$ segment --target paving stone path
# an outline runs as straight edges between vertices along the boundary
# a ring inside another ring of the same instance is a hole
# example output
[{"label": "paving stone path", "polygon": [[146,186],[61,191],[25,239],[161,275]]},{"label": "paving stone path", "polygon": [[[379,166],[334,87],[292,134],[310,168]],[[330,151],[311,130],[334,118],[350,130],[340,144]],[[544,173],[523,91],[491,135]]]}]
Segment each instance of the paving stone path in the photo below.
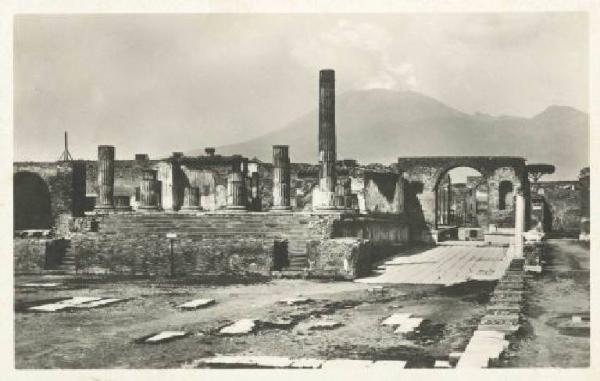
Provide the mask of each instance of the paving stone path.
[{"label": "paving stone path", "polygon": [[465,282],[469,280],[497,280],[503,275],[510,262],[506,254],[506,248],[500,247],[479,247],[471,245],[457,245],[450,245],[438,246],[424,252],[408,256],[398,256],[386,262],[382,267],[380,274],[355,280],[361,283],[388,284],[437,284],[450,285]]}]

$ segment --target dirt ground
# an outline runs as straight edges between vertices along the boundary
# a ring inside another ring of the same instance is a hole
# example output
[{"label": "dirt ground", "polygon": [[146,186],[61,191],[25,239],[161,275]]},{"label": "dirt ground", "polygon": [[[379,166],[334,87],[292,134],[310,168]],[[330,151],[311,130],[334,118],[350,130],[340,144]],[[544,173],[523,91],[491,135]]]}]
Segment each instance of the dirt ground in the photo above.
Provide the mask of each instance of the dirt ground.
[{"label": "dirt ground", "polygon": [[[60,290],[33,290],[17,287],[23,283],[33,281],[57,281],[53,278],[17,277],[15,281],[15,338],[16,368],[177,368],[199,358],[215,354],[246,354],[320,358],[383,359],[408,361],[407,367],[432,367],[435,359],[447,359],[448,353],[464,349],[483,312],[494,283],[482,282],[443,288],[435,286],[399,286],[385,289],[383,293],[368,290],[371,286],[349,282],[329,282],[305,280],[272,280],[252,284],[208,285],[188,285],[146,280],[82,282],[78,280],[62,279],[68,287]],[[96,309],[50,313],[28,312],[26,308],[49,299],[85,295],[124,298],[130,298],[122,303]],[[252,318],[266,321],[278,318],[294,318],[297,324],[290,328],[279,329],[264,326],[248,335],[230,337],[219,335],[217,330],[230,322],[244,318]],[[419,333],[404,337],[394,333],[393,327],[380,325],[381,321],[396,312],[410,312],[425,319]],[[139,339],[162,330],[184,330],[190,332],[190,336],[160,344],[142,344]],[[207,308],[193,311],[179,311],[175,305],[197,298],[216,298],[216,304]],[[308,324],[319,316],[341,322],[343,326],[330,330],[309,331]],[[310,305],[290,306],[276,303],[281,299],[300,295],[314,299]]]},{"label": "dirt ground", "polygon": [[563,240],[550,240],[546,242],[544,258],[545,262],[544,273],[531,279],[529,283],[526,311],[527,316],[526,335],[518,344],[517,348],[510,355],[510,359],[503,365],[510,367],[588,367],[590,363],[590,335],[578,336],[563,334],[558,329],[558,324],[569,321],[573,314],[590,314],[590,255],[589,244],[567,239]]},{"label": "dirt ground", "polygon": [[[50,276],[15,277],[15,364],[17,368],[180,368],[202,357],[218,354],[270,355],[327,359],[336,358],[407,361],[407,367],[432,367],[436,359],[448,360],[448,353],[463,351],[485,310],[494,282],[472,282],[450,287],[406,285],[396,285],[374,292],[371,285],[343,281],[337,282],[292,279],[284,280],[255,279],[242,282],[237,278],[213,280],[209,279],[193,284],[163,280],[84,279]],[[589,312],[589,247],[574,240],[550,240],[546,248],[546,272],[530,280],[527,298],[525,336],[513,346],[503,367],[589,367],[590,345],[589,337],[563,335],[557,329],[558,322],[567,320],[572,314]],[[126,298],[124,302],[96,309],[45,313],[28,311],[27,307],[71,296],[94,296]],[[291,318],[296,323],[290,328],[276,328],[263,325],[255,332],[240,336],[223,336],[217,332],[223,326],[242,318],[270,321],[279,318]],[[419,332],[402,337],[392,327],[380,325],[384,319],[396,312],[410,312],[425,319]],[[163,330],[184,330],[191,334],[183,338],[160,344],[143,344],[140,339]],[[175,306],[196,298],[215,298],[216,305],[193,311],[181,311]],[[308,329],[310,323],[322,317],[343,323],[338,329],[316,331]],[[63,283],[57,290],[24,288],[18,285],[34,281]],[[310,297],[314,303],[298,306],[281,305],[278,300],[298,296]]]}]

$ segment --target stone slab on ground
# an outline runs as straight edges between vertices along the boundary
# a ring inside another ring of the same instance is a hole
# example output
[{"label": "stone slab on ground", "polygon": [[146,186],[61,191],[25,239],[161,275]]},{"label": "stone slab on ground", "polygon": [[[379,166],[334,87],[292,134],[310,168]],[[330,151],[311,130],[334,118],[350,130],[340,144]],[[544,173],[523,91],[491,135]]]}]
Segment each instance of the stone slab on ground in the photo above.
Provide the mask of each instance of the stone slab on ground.
[{"label": "stone slab on ground", "polygon": [[209,306],[215,303],[215,299],[209,298],[204,298],[202,299],[197,299],[190,301],[189,301],[178,306],[177,307],[181,309],[188,310],[193,310]]},{"label": "stone slab on ground", "polygon": [[483,324],[479,324],[478,327],[479,330],[493,330],[500,331],[508,333],[513,333],[517,331],[521,327],[518,325],[513,325],[509,324],[503,325],[495,325]]},{"label": "stone slab on ground", "polygon": [[435,360],[434,367],[435,368],[451,368],[450,362],[445,360]]},{"label": "stone slab on ground", "polygon": [[481,325],[515,325],[519,323],[519,315],[515,314],[490,314],[484,316],[481,320]]},{"label": "stone slab on ground", "polygon": [[471,353],[464,353],[459,360],[456,366],[457,369],[463,368],[470,369],[487,368],[489,364],[489,359],[485,354]]},{"label": "stone slab on ground", "polygon": [[412,316],[412,313],[394,313],[383,321],[380,325],[389,326],[395,326],[403,324],[404,322]]},{"label": "stone slab on ground", "polygon": [[278,303],[282,304],[293,305],[299,305],[306,304],[312,302],[312,299],[304,297],[298,297],[296,298],[289,298],[278,301]]},{"label": "stone slab on ground", "polygon": [[290,366],[291,368],[306,369],[317,369],[321,368],[322,364],[323,364],[324,360],[315,359],[307,358],[298,358],[296,359],[292,359],[292,362]]},{"label": "stone slab on ground", "polygon": [[368,366],[368,370],[381,371],[390,372],[403,370],[406,366],[407,362],[399,360],[395,361],[389,360],[384,360],[380,361],[376,361]]},{"label": "stone slab on ground", "polygon": [[274,328],[278,328],[283,329],[292,327],[296,322],[295,320],[288,318],[276,318],[278,319],[263,320],[262,323],[264,326]]},{"label": "stone slab on ground", "polygon": [[31,288],[53,288],[57,287],[61,285],[61,283],[26,283],[18,285],[18,287]]},{"label": "stone slab on ground", "polygon": [[149,337],[144,340],[145,343],[155,344],[164,342],[172,340],[176,338],[180,338],[186,336],[188,333],[184,331],[163,331],[159,333]]},{"label": "stone slab on ground", "polygon": [[344,370],[342,371],[351,370],[356,370],[365,369],[372,365],[374,361],[368,360],[361,360],[339,359],[326,360],[322,365],[320,369],[327,370]]},{"label": "stone slab on ground", "polygon": [[72,308],[85,309],[89,308],[93,308],[105,306],[119,302],[124,300],[126,299],[114,298],[104,298],[106,299],[102,299],[81,304],[73,305]]},{"label": "stone slab on ground", "polygon": [[420,326],[423,320],[422,318],[408,318],[404,323],[398,326],[394,332],[397,333],[406,333],[414,331],[414,330]]},{"label": "stone slab on ground", "polygon": [[219,331],[220,334],[229,335],[241,335],[250,333],[254,331],[257,327],[257,319],[241,319],[232,324],[227,326],[223,328]]},{"label": "stone slab on ground", "polygon": [[59,302],[30,307],[29,306],[29,310],[33,311],[44,312],[55,312],[67,309],[82,304],[97,301],[103,299],[100,297],[81,297],[79,296],[66,299]]},{"label": "stone slab on ground", "polygon": [[194,362],[194,367],[232,368],[255,368],[287,368],[291,366],[292,360],[286,357],[280,356],[247,355],[246,355],[217,355],[212,357],[201,359]]},{"label": "stone slab on ground", "polygon": [[308,329],[313,330],[321,330],[334,329],[339,327],[343,325],[341,322],[330,320],[319,320],[309,323]]}]

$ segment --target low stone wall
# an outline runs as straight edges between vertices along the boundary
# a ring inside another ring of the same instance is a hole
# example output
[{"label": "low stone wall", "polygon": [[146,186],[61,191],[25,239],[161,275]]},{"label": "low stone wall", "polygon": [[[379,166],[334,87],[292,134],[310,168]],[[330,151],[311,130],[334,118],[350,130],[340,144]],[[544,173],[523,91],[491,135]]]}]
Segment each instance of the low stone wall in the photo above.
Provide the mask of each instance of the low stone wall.
[{"label": "low stone wall", "polygon": [[190,276],[198,274],[237,273],[249,273],[266,274],[271,270],[273,257],[273,240],[253,240],[249,239],[239,240],[217,239],[211,240],[173,239],[173,249],[171,253],[171,242],[166,239],[148,239],[141,236],[111,240],[109,236],[88,234],[74,236],[72,240],[73,251],[75,255],[77,272],[83,274],[139,275],[152,276]]}]

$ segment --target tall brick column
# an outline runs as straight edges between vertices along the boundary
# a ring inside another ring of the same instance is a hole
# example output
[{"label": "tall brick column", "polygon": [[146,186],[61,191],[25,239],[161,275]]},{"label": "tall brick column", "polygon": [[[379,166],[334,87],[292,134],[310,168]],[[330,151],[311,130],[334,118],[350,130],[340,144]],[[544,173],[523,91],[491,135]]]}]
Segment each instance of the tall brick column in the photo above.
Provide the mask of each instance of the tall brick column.
[{"label": "tall brick column", "polygon": [[318,138],[320,171],[319,182],[320,199],[317,208],[324,209],[335,209],[335,198],[336,176],[335,170],[336,160],[335,108],[335,71],[328,69],[320,71],[319,86],[319,134]]},{"label": "tall brick column", "polygon": [[228,189],[227,206],[227,210],[238,211],[246,211],[246,204],[245,181],[242,174],[242,159],[237,157],[232,160],[231,172],[228,176],[227,191]]},{"label": "tall brick column", "polygon": [[100,145],[98,148],[98,197],[96,198],[95,209],[114,209],[114,168],[115,150],[114,146]]},{"label": "tall brick column", "polygon": [[157,175],[157,170],[143,170],[142,175],[142,180],[140,186],[140,201],[138,209],[149,210],[157,210],[159,207],[158,186]]},{"label": "tall brick column", "polygon": [[189,185],[184,188],[184,198],[182,208],[182,210],[200,210],[200,192],[198,187],[190,186]]},{"label": "tall brick column", "polygon": [[287,145],[273,145],[273,205],[271,209],[273,211],[287,211],[291,210],[290,201],[290,171],[289,148]]}]

